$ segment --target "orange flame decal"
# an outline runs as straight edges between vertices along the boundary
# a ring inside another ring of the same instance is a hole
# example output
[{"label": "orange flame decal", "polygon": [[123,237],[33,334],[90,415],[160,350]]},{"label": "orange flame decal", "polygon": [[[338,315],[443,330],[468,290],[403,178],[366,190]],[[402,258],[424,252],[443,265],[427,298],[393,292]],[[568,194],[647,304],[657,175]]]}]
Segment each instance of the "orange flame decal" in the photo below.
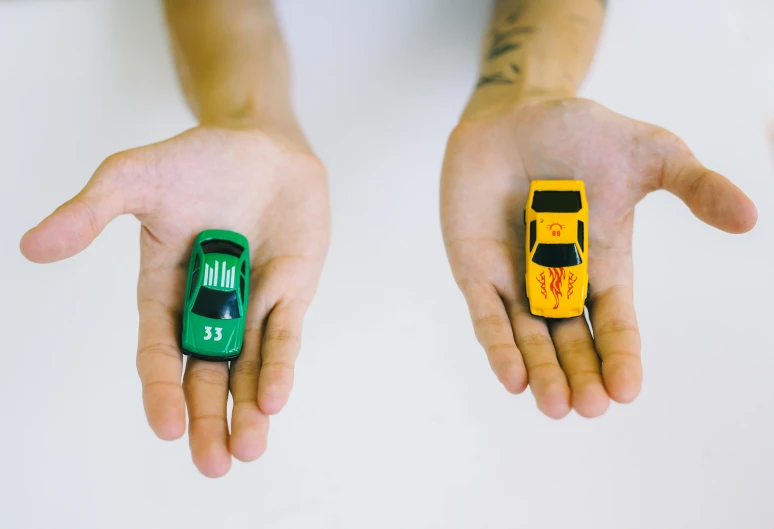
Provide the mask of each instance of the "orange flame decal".
[{"label": "orange flame decal", "polygon": [[547,295],[545,279],[545,274],[546,273],[542,272],[541,273],[537,278],[538,281],[540,285],[541,290],[541,294],[547,299]]},{"label": "orange flame decal", "polygon": [[553,309],[557,309],[559,306],[559,299],[562,295],[561,289],[562,283],[566,275],[566,271],[562,268],[549,268],[550,282],[550,289],[555,299],[555,304]]},{"label": "orange flame decal", "polygon": [[573,286],[577,279],[577,275],[576,275],[571,272],[569,272],[568,281],[568,285],[567,298],[569,299],[572,294],[574,291]]}]

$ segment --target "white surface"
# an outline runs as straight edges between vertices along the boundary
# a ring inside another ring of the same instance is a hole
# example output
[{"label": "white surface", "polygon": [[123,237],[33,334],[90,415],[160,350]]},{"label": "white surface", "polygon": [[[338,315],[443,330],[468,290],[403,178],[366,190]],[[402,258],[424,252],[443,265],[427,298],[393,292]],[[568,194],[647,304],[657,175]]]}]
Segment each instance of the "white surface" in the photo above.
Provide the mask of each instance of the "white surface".
[{"label": "white surface", "polygon": [[132,218],[119,219],[81,256],[50,266],[29,265],[16,250],[22,232],[79,189],[102,159],[115,151],[161,139],[193,125],[177,89],[158,5],[146,2],[3,2],[0,7],[0,174],[2,179],[0,305],[5,360],[0,376],[0,528],[445,528],[766,528],[774,517],[771,315],[774,311],[774,188],[772,164],[750,92],[748,62],[731,43],[730,5],[722,0],[612,1],[603,44],[583,94],[633,117],[659,123],[682,135],[707,165],[730,176],[757,202],[761,221],[750,235],[732,237],[702,226],[678,200],[659,192],[639,207],[635,233],[637,306],[643,334],[645,381],[641,397],[631,406],[614,405],[602,419],[587,421],[574,414],[557,423],[538,414],[531,396],[510,397],[499,386],[473,336],[466,309],[448,271],[438,226],[437,185],[445,141],[472,85],[488,6],[475,0],[392,0],[388,2],[288,0],[280,8],[294,57],[297,107],[308,134],[330,170],[334,221],[332,246],[318,296],[308,318],[294,392],[286,409],[272,421],[268,452],[258,463],[238,464],[221,480],[206,480],[191,465],[186,439],[167,444],[155,438],[144,420],[134,362],[136,339],[135,281],[138,264],[138,223]]}]

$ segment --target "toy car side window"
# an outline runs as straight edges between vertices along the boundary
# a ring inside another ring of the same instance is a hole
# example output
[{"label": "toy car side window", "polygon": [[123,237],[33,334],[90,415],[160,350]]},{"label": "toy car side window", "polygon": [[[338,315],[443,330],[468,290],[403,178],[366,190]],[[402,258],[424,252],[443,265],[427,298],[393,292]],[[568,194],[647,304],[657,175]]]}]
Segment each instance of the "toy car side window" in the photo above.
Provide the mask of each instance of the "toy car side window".
[{"label": "toy car side window", "polygon": [[585,251],[584,244],[584,233],[585,227],[583,221],[578,220],[578,243],[582,251]]},{"label": "toy car side window", "polygon": [[189,295],[193,295],[193,292],[198,282],[199,274],[200,274],[200,270],[196,270],[192,275],[190,287],[189,291]]},{"label": "toy car side window", "polygon": [[241,270],[241,274],[244,275],[246,274],[246,263],[244,260],[242,263]]},{"label": "toy car side window", "polygon": [[536,242],[536,221],[534,220],[530,222],[530,250],[531,252],[534,247]]},{"label": "toy car side window", "polygon": [[245,278],[244,276],[240,276],[240,290],[241,300],[244,306],[245,300]]},{"label": "toy car side window", "polygon": [[193,267],[194,270],[198,270],[200,266],[200,257],[198,253],[197,252],[195,259]]}]

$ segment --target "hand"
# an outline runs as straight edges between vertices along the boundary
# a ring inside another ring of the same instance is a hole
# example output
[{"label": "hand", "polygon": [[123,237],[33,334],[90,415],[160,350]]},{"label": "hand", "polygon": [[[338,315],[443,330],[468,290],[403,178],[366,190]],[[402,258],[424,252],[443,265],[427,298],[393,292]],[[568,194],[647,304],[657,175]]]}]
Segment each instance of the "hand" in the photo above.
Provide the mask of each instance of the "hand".
[{"label": "hand", "polygon": [[[276,413],[286,404],[293,381],[294,363],[299,350],[302,320],[316,289],[329,238],[329,211],[326,176],[322,165],[305,146],[259,130],[212,128],[195,128],[166,141],[109,156],[82,191],[22,237],[21,250],[30,261],[51,262],[69,257],[85,249],[112,219],[124,213],[133,213],[141,222],[141,267],[137,294],[140,320],[137,366],[142,383],[144,408],[151,428],[162,439],[176,439],[184,434],[186,403],[190,420],[189,435],[193,461],[204,475],[217,478],[230,469],[231,455],[243,461],[256,459],[265,449],[269,415]],[[243,351],[232,365],[188,359],[184,375],[180,347],[181,312],[189,257],[195,235],[207,228],[225,228],[248,236],[251,254],[251,287]],[[230,436],[226,411],[229,387],[234,399]]]},{"label": "hand", "polygon": [[[541,411],[552,418],[562,418],[573,406],[582,417],[600,416],[609,406],[609,398],[626,403],[637,397],[641,384],[640,339],[633,302],[632,235],[634,207],[650,191],[665,189],[680,197],[700,220],[730,233],[743,233],[753,228],[758,214],[752,202],[726,178],[703,167],[680,139],[666,130],[620,116],[591,101],[576,99],[524,102],[493,115],[463,121],[451,135],[443,169],[441,189],[441,213],[444,238],[453,274],[467,301],[478,340],[486,351],[491,366],[501,383],[512,393],[521,393],[529,384]],[[584,179],[589,203],[589,273],[592,290],[588,306],[593,338],[584,317],[552,322],[531,315],[524,291],[525,255],[525,229],[522,218],[531,179]]]}]

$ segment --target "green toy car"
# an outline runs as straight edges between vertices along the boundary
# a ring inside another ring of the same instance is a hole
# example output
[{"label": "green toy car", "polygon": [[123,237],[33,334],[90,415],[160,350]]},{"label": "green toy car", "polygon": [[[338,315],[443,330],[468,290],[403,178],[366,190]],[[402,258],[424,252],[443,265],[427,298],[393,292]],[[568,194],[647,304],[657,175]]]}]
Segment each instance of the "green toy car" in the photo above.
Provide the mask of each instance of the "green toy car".
[{"label": "green toy car", "polygon": [[224,230],[206,230],[197,235],[190,258],[182,325],[182,349],[184,354],[200,359],[220,361],[232,360],[238,357],[242,349],[249,290],[250,269],[248,240],[240,234]]}]

